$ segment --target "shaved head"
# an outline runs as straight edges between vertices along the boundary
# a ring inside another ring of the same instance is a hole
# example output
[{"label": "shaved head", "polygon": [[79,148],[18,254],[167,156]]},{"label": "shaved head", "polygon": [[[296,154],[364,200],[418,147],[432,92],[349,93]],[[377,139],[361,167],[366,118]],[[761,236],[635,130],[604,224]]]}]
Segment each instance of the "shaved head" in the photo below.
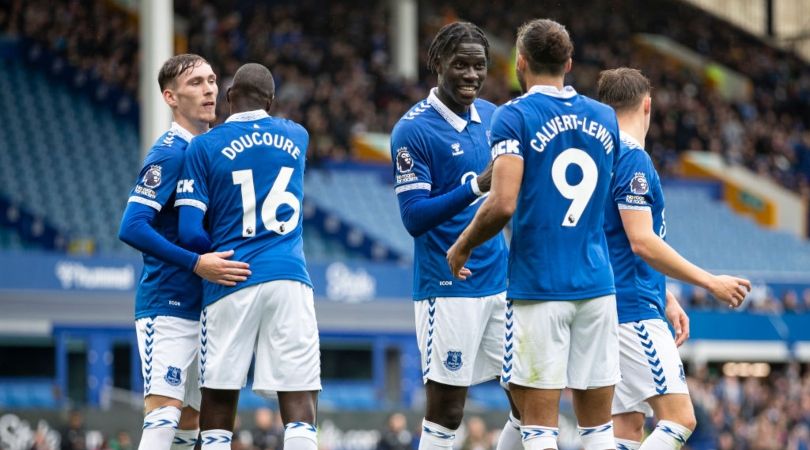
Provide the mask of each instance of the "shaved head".
[{"label": "shaved head", "polygon": [[232,112],[236,112],[259,109],[268,110],[274,98],[275,88],[275,84],[270,70],[261,64],[255,63],[248,63],[241,66],[234,75],[232,85],[228,91],[228,99],[231,104]]}]

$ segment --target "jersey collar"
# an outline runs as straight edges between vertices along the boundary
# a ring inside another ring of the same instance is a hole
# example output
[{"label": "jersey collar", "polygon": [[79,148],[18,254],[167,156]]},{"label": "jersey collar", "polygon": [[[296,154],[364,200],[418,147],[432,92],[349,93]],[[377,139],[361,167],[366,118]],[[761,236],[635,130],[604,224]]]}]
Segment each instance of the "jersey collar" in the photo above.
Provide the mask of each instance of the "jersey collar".
[{"label": "jersey collar", "polygon": [[172,122],[170,130],[174,135],[178,136],[182,139],[188,143],[190,143],[194,136],[194,134],[184,128],[176,122]]},{"label": "jersey collar", "polygon": [[233,114],[225,120],[228,122],[246,122],[258,120],[265,118],[270,117],[268,113],[264,110],[252,110]]},{"label": "jersey collar", "polygon": [[[427,100],[430,105],[458,132],[462,132],[468,124],[468,121],[459,116],[444,104],[441,101],[436,94],[438,88],[432,88]],[[481,123],[481,119],[474,104],[470,105],[470,121],[478,123]]]},{"label": "jersey collar", "polygon": [[630,146],[636,147],[640,149],[644,148],[635,138],[628,133],[624,132],[625,131],[620,130],[619,137],[620,135],[620,140],[624,141],[630,144],[632,145]]},{"label": "jersey collar", "polygon": [[529,93],[541,93],[549,96],[566,99],[576,96],[577,94],[576,90],[571,86],[565,86],[561,91],[554,86],[546,85],[535,85],[530,88]]}]

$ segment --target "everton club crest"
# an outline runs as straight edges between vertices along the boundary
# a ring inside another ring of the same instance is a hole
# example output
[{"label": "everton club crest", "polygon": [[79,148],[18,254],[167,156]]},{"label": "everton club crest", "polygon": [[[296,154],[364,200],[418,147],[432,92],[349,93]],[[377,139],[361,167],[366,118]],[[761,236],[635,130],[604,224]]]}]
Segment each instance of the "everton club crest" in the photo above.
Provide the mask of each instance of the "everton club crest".
[{"label": "everton club crest", "polygon": [[462,351],[448,351],[444,364],[447,369],[451,371],[456,371],[460,369],[463,365],[462,356]]}]

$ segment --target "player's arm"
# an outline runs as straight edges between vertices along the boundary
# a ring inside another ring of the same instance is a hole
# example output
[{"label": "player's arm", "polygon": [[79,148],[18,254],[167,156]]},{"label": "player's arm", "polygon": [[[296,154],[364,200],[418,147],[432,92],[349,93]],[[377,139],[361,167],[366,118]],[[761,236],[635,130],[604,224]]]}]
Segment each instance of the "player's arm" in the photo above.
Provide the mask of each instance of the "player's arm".
[{"label": "player's arm", "polygon": [[658,271],[668,276],[706,289],[718,299],[734,307],[739,306],[751,288],[750,281],[741,278],[723,275],[716,276],[693,264],[683,257],[653,231],[653,218],[649,209],[619,209],[620,214],[624,229],[630,243],[633,252]]},{"label": "player's arm", "polygon": [[690,337],[690,324],[689,317],[683,309],[675,296],[668,289],[666,292],[666,300],[665,315],[672,326],[675,332],[676,345],[680,346]]},{"label": "player's arm", "polygon": [[200,255],[175,245],[167,240],[151,226],[157,215],[158,211],[152,207],[133,201],[129,201],[123,215],[119,230],[119,239],[141,252],[186,269],[192,271],[197,264]]},{"label": "player's arm", "polygon": [[406,229],[413,237],[417,237],[443,223],[462,211],[474,201],[482,193],[474,187],[471,181],[455,188],[451,191],[435,197],[430,197],[430,191],[425,189],[417,189],[401,192],[397,195],[400,207],[402,221]]},{"label": "player's arm", "polygon": [[500,232],[509,221],[514,213],[523,177],[524,165],[522,157],[513,155],[508,155],[496,159],[493,165],[491,193],[479,209],[470,225],[464,230],[455,243],[448,251],[447,260],[453,275],[458,278],[465,279],[471,273],[463,267],[474,248],[482,244]]},{"label": "player's arm", "polygon": [[441,195],[431,197],[432,183],[431,159],[428,147],[430,143],[414,128],[405,129],[395,129],[391,137],[392,158],[396,180],[395,189],[400,208],[401,218],[406,229],[413,237],[417,237],[443,223],[463,210],[482,194],[478,186],[478,179],[474,178]]}]

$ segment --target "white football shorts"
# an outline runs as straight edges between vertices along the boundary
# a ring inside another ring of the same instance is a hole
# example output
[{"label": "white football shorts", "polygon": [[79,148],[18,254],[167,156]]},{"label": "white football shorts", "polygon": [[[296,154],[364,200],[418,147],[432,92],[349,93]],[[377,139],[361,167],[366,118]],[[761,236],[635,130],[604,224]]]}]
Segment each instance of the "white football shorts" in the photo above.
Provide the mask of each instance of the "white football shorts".
[{"label": "white football shorts", "polygon": [[684,369],[674,338],[665,321],[657,319],[619,324],[621,380],[616,387],[613,400],[612,411],[613,415],[631,412],[640,412],[652,417],[652,409],[645,401],[654,396],[670,394],[689,394]]},{"label": "white football shorts", "polygon": [[430,380],[444,384],[456,386],[470,386],[497,378],[500,374],[503,352],[503,336],[505,311],[505,292],[480,298],[433,298],[414,302],[415,306],[416,328],[418,345],[421,353],[423,382]]},{"label": "white football shorts", "polygon": [[583,390],[614,385],[620,381],[618,331],[618,324],[615,295],[609,295],[588,300],[574,301],[534,301],[508,300],[507,305],[505,347],[502,381],[521,386],[542,389],[561,389],[566,387]]},{"label": "white football shorts", "polygon": [[204,309],[200,323],[200,372],[201,386],[205,388],[229,390],[241,389],[246,384],[249,368],[255,351],[253,390],[267,397],[278,391],[316,391],[321,389],[320,374],[320,349],[312,289],[302,282],[287,280],[276,280],[246,287],[224,297]]},{"label": "white football shorts", "polygon": [[136,332],[144,382],[144,396],[153,395],[161,395],[182,401],[184,406],[190,406],[199,411],[201,398],[197,366],[197,356],[199,348],[199,321],[169,316],[157,316],[153,318],[143,318],[136,320]]}]

